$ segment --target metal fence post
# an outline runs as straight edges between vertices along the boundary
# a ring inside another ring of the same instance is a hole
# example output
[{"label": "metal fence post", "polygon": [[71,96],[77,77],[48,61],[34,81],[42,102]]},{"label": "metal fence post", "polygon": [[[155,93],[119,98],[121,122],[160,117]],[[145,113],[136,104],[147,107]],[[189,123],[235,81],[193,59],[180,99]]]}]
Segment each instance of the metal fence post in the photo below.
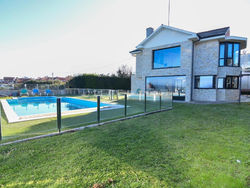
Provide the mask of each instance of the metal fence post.
[{"label": "metal fence post", "polygon": [[113,100],[113,90],[111,90],[110,93],[110,100]]},{"label": "metal fence post", "polygon": [[97,96],[97,120],[99,124],[100,122],[100,96]]},{"label": "metal fence post", "polygon": [[145,90],[144,97],[144,112],[146,112],[146,92]]},{"label": "metal fence post", "polygon": [[171,99],[171,109],[173,106],[173,91],[171,91],[172,98]]},{"label": "metal fence post", "polygon": [[161,108],[162,104],[162,100],[161,93],[159,93],[159,97],[160,107],[160,111],[162,107]]},{"label": "metal fence post", "polygon": [[57,126],[60,134],[61,130],[61,98],[57,98]]},{"label": "metal fence post", "polygon": [[1,109],[1,104],[0,106],[0,142],[2,140],[2,136],[1,123],[2,118]]},{"label": "metal fence post", "polygon": [[125,117],[127,116],[127,94],[125,94],[125,103],[124,107]]},{"label": "metal fence post", "polygon": [[240,80],[238,80],[239,86],[239,105],[241,102],[241,90],[242,76],[242,71],[241,71],[238,79]]}]

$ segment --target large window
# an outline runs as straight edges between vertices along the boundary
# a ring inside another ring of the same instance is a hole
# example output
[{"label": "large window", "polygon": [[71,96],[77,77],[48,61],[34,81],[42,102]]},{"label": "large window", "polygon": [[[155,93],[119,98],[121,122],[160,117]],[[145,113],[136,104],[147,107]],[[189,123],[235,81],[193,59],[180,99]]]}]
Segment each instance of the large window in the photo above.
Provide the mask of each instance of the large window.
[{"label": "large window", "polygon": [[162,76],[158,77],[146,77],[146,90],[149,91],[172,91],[174,99],[178,100],[185,100],[185,93],[186,81],[186,77],[184,76]]},{"label": "large window", "polygon": [[233,66],[238,67],[240,63],[240,44],[238,43],[220,43],[220,47],[219,62],[219,66]]},{"label": "large window", "polygon": [[153,52],[153,69],[167,68],[174,67],[179,67],[181,64],[180,59],[181,49],[179,45],[178,47],[174,47],[170,48],[155,50]]},{"label": "large window", "polygon": [[215,76],[195,76],[195,88],[198,89],[211,89],[215,88]]},{"label": "large window", "polygon": [[237,76],[228,76],[225,78],[218,78],[217,84],[217,88],[220,89],[238,89],[239,81],[239,77]]}]

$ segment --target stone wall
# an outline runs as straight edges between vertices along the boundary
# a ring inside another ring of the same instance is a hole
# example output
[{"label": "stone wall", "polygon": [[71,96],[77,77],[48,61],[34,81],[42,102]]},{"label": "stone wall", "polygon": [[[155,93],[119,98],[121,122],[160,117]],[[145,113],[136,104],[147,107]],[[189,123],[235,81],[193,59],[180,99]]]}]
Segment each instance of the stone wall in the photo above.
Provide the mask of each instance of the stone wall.
[{"label": "stone wall", "polygon": [[139,76],[141,75],[135,74],[137,75],[132,75],[131,78],[131,92],[134,93],[136,93],[139,89],[141,92],[145,92],[145,87],[143,87],[145,84],[145,77]]},{"label": "stone wall", "polygon": [[[181,76],[186,76],[186,101],[190,101],[191,99],[191,74],[192,68],[191,70],[192,64],[192,41],[185,41],[185,42],[170,44],[172,45],[165,45],[152,48],[143,49],[143,53],[139,55],[136,56],[136,75],[133,76],[131,80],[131,88],[132,92],[136,92],[139,88],[141,91],[145,91],[145,78],[148,76],[174,76],[176,75]],[[152,69],[153,54],[153,50],[165,48],[174,47],[175,46],[181,46],[181,66],[176,68],[158,69]]]},{"label": "stone wall", "polygon": [[[194,80],[195,76],[201,76],[212,75],[216,76],[216,88],[217,88],[217,82],[218,78],[224,78],[227,76],[239,76],[241,71],[241,67],[218,67],[219,51],[219,40],[211,40],[199,42],[195,42],[194,46],[193,79],[192,78],[192,48],[193,42],[187,39],[187,41],[150,48],[143,49],[143,53],[136,55],[136,74],[132,78],[131,88],[132,92],[136,92],[139,88],[141,91],[145,91],[145,78],[148,76],[172,76],[176,75],[181,76],[186,76],[186,102],[191,101],[191,94],[192,96],[192,100],[197,101],[237,101],[239,98],[239,89],[199,89],[194,89]],[[181,66],[177,68],[157,69],[152,69],[152,65],[153,55],[152,51],[157,49],[173,47],[176,46],[181,46]],[[191,85],[193,80],[193,86]]]},{"label": "stone wall", "polygon": [[[226,78],[226,76],[239,76],[241,71],[241,67],[220,67],[218,66],[219,56],[219,41],[217,40],[213,40],[209,41],[199,42],[195,44],[194,53],[194,77],[196,76],[207,75],[215,75],[216,77],[216,88],[217,88],[217,84],[218,78]],[[239,100],[239,89],[195,89],[193,91],[193,100],[196,101],[231,101],[235,101]]]},{"label": "stone wall", "polygon": [[[213,41],[199,42],[194,45],[194,59],[193,72],[194,78],[197,76],[217,75],[218,61],[219,46],[219,42],[215,40]],[[216,101],[216,89],[197,89],[193,89],[193,100],[196,101]],[[193,84],[193,88],[194,88],[194,84]],[[193,81],[194,82],[195,78]]]},{"label": "stone wall", "polygon": [[196,43],[194,47],[194,70],[193,72],[194,76],[197,75],[217,75],[218,70],[218,64],[219,46],[219,42],[216,40],[212,40],[214,41],[210,41],[200,42]]},{"label": "stone wall", "polygon": [[241,95],[241,102],[246,102],[250,103],[250,95]]},{"label": "stone wall", "polygon": [[195,89],[195,91],[193,93],[193,97],[194,101],[208,101],[212,102],[216,101],[216,89]]},{"label": "stone wall", "polygon": [[240,93],[241,92],[237,89],[226,89],[225,92],[225,98],[226,100],[224,101],[233,101],[231,102],[235,101],[239,101]]}]

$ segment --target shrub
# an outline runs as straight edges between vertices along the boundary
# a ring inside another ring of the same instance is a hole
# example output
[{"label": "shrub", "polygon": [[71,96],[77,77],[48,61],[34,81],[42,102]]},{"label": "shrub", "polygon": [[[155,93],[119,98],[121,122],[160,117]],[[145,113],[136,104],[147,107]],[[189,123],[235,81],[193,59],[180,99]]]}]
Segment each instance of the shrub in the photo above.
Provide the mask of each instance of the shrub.
[{"label": "shrub", "polygon": [[79,75],[72,78],[68,83],[69,88],[80,88],[99,89],[115,89],[130,90],[131,86],[131,82],[130,78],[126,77],[120,77],[113,75],[110,76],[108,75],[87,74],[82,74],[84,75]]}]

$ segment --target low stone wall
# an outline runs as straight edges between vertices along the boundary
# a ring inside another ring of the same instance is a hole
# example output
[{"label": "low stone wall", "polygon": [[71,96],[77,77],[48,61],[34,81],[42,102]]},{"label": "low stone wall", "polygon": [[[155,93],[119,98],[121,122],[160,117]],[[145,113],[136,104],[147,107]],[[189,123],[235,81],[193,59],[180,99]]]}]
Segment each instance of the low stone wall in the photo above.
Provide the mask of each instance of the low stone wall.
[{"label": "low stone wall", "polygon": [[[20,90],[0,90],[0,96],[19,96],[20,94]],[[54,96],[55,95],[65,95],[67,94],[66,90],[51,90]],[[39,90],[39,95],[46,95],[46,90]],[[28,90],[28,95],[33,95],[33,94],[32,90]]]},{"label": "low stone wall", "polygon": [[241,95],[241,102],[250,102],[250,95]]},{"label": "low stone wall", "polygon": [[[50,89],[52,93],[52,95],[58,96],[73,95],[87,95],[91,94],[100,95],[107,95],[114,94],[118,92],[122,92],[120,93],[127,92],[131,92],[129,91],[118,90],[100,89],[89,89],[69,88],[65,88],[67,89],[56,90]],[[4,89],[6,90],[0,90],[0,96],[20,96],[20,90],[8,89]],[[39,93],[39,95],[44,96],[46,96],[46,90],[41,90],[40,88]],[[33,94],[32,90],[28,90],[28,95],[32,96]]]},{"label": "low stone wall", "polygon": [[18,93],[20,91],[18,90],[0,90],[0,96],[10,96],[14,93]]},{"label": "low stone wall", "polygon": [[196,101],[209,101],[211,102],[216,101],[216,89],[194,89],[193,92],[193,100]]}]

